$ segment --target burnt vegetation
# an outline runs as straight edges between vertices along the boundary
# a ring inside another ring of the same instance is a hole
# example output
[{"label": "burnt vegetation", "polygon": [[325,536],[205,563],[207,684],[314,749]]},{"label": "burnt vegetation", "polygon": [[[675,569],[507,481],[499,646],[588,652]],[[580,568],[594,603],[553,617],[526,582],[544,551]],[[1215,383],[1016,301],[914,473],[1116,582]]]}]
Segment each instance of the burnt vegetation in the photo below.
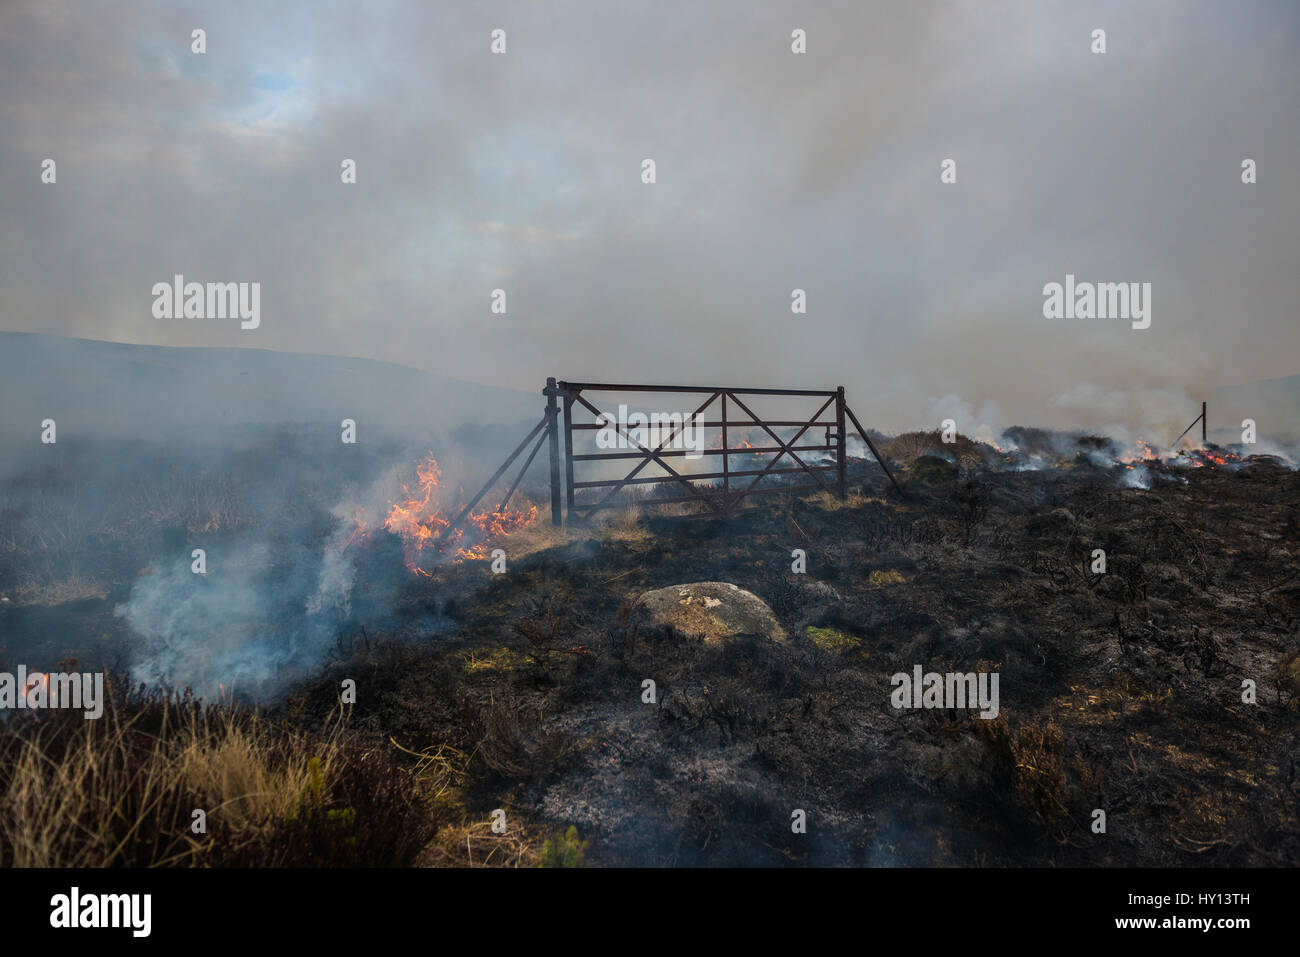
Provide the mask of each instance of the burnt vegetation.
[{"label": "burnt vegetation", "polygon": [[[1150,489],[1128,488],[1083,457],[1052,470],[1002,471],[974,442],[943,459],[921,433],[885,453],[903,464],[906,498],[889,491],[878,468],[856,465],[849,499],[794,498],[727,519],[642,515],[544,537],[525,531],[504,539],[510,573],[493,576],[489,560],[449,562],[404,581],[394,600],[408,622],[439,622],[418,634],[354,616],[315,673],[260,710],[146,693],[117,682],[106,719],[84,722],[79,714],[8,720],[0,731],[0,856],[4,863],[482,865],[1297,865],[1300,852],[1300,474],[1264,459],[1233,468],[1151,468]],[[782,644],[747,636],[709,645],[640,616],[637,599],[646,590],[702,580],[731,582],[764,598],[790,639]],[[1002,714],[893,709],[889,676],[919,664],[927,671],[997,671]],[[33,838],[41,800],[77,753],[98,755],[90,795]],[[9,515],[10,582],[21,583],[21,522]],[[56,614],[66,603],[44,593],[4,614]],[[92,628],[112,632],[111,606],[78,611]],[[209,835],[190,834],[190,809],[209,807]],[[343,679],[357,682],[357,704],[339,710]],[[807,551],[807,575],[791,573],[791,550]],[[793,810],[807,812],[807,834],[791,833]],[[1243,680],[1255,682],[1257,702],[1242,703]],[[1106,572],[1093,571],[1093,549],[1106,551]],[[1094,810],[1106,812],[1106,833],[1093,833]],[[99,834],[90,852],[68,835]],[[389,542],[373,553],[399,560]],[[80,650],[65,636],[59,655]]]}]

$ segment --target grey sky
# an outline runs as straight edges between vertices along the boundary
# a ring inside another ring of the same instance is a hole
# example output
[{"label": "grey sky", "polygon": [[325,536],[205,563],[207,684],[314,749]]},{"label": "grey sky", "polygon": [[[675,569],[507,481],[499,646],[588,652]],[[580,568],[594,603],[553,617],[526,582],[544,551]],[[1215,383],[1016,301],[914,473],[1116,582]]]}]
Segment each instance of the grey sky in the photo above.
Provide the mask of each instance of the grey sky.
[{"label": "grey sky", "polygon": [[[0,327],[148,344],[238,346],[374,357],[491,384],[539,389],[545,377],[819,387],[846,385],[857,412],[882,429],[932,426],[949,414],[969,433],[978,425],[1185,426],[1208,387],[1300,372],[1294,276],[1299,255],[1300,13],[1292,3],[1243,2],[995,3],[552,2],[74,4],[5,0],[0,18]],[[1153,326],[1136,332],[1125,322],[1044,320],[1042,286],[1069,274],[1088,280],[1152,282]],[[178,272],[195,281],[261,281],[262,325],[154,319],[150,287]],[[509,318],[488,312],[493,287],[507,290]],[[792,288],[808,290],[809,315],[790,314]],[[358,161],[358,185],[339,183],[342,158]],[[1240,184],[1242,158],[1258,161],[1259,184]],[[43,158],[57,159],[58,185],[40,184]],[[508,54],[490,54],[489,32],[507,30]],[[790,53],[790,31],[808,30],[808,54]],[[939,183],[940,162],[957,160],[957,185]],[[190,53],[192,28],[207,30],[207,55]],[[1092,29],[1106,29],[1108,53],[1089,52]],[[659,182],[642,185],[640,162],[655,158]]]}]

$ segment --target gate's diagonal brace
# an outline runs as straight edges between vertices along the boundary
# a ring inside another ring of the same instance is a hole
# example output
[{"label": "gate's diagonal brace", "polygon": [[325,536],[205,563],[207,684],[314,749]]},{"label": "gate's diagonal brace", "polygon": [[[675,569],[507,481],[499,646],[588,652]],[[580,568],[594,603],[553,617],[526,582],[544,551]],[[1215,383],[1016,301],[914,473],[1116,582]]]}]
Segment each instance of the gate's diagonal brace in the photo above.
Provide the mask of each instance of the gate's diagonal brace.
[{"label": "gate's diagonal brace", "polygon": [[536,456],[549,437],[543,433],[538,439],[519,472],[516,478],[497,509],[497,513],[502,513],[516,490],[519,486]]},{"label": "gate's diagonal brace", "polygon": [[[445,546],[453,532],[460,527],[471,511],[486,494],[499,480],[523,450],[547,425],[550,420],[550,415],[543,417],[474,497],[466,504],[458,515],[443,531],[434,545],[435,552],[439,552]],[[506,497],[507,502],[523,475],[523,470]],[[535,448],[524,468],[526,470],[537,450]]]},{"label": "gate's diagonal brace", "polygon": [[[717,504],[699,490],[696,486],[666,463],[657,453],[663,451],[665,446],[685,427],[684,423],[675,429],[652,451],[630,436],[622,426],[616,426],[618,432],[645,454],[645,458],[616,485],[612,487],[607,495],[597,503],[597,509],[609,501],[652,460],[669,472],[671,477],[683,485],[693,494],[715,511],[719,511]],[[579,393],[571,393],[575,399],[599,418],[602,413]],[[695,411],[692,416],[702,413],[722,393],[716,392]]]},{"label": "gate's diagonal brace", "polygon": [[904,491],[900,486],[883,458],[849,406],[845,402],[844,410],[891,482],[900,495],[906,497]]},{"label": "gate's diagonal brace", "polygon": [[737,501],[743,499],[768,473],[783,455],[787,454],[805,471],[812,476],[829,493],[831,489],[814,470],[810,469],[790,448],[797,442],[834,400],[834,395],[824,403],[787,445],[735,395],[730,395],[731,399],[757,424],[781,447],[782,451],[777,453],[764,469],[738,497]]},{"label": "gate's diagonal brace", "polygon": [[[597,508],[612,500],[622,488],[653,460],[670,473],[671,477],[686,487],[691,493],[717,511],[716,504],[696,488],[689,480],[672,469],[658,454],[686,425],[683,421],[683,425],[676,428],[652,451],[633,438],[621,426],[617,427],[618,432],[645,454],[643,460],[616,485],[612,487],[609,493],[597,504]],[[599,418],[602,413],[577,392],[570,392],[573,397]],[[704,411],[721,393],[715,393],[691,415],[697,415]]]}]

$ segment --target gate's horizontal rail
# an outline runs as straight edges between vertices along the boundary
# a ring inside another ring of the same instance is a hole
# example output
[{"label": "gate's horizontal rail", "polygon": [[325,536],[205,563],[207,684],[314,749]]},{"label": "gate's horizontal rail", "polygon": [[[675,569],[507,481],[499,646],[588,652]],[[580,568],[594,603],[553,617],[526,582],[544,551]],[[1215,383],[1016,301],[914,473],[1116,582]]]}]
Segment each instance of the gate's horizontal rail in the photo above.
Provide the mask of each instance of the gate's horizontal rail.
[{"label": "gate's horizontal rail", "polygon": [[[790,421],[784,420],[765,420],[761,423],[748,419],[730,419],[726,422],[718,421],[709,421],[698,423],[696,427],[705,428],[721,428],[723,427],[756,430],[763,424],[774,427],[800,427],[807,426],[812,427],[835,428],[837,423],[833,421],[817,422],[809,422],[805,420]],[[586,431],[600,430],[610,427],[599,423],[572,423],[571,428],[575,431],[581,430]]]},{"label": "gate's horizontal rail", "polygon": [[[594,511],[612,508],[626,508],[629,504],[660,505],[675,504],[687,502],[699,502],[699,498],[695,496],[665,498],[648,498],[633,502],[593,503],[589,504],[575,503],[571,506],[573,510],[581,510]],[[733,493],[733,499],[737,501],[743,498],[756,495],[803,491],[826,490],[819,484],[804,484],[800,485],[760,488],[743,493]],[[722,498],[722,489],[717,489],[715,498]],[[701,492],[708,494],[711,490],[706,487]]]},{"label": "gate's horizontal rail", "polygon": [[[693,453],[689,450],[665,450],[657,453],[661,456],[715,455],[738,455],[782,452],[787,450],[780,447],[735,447],[728,449],[706,449]],[[586,461],[612,459],[644,458],[645,454],[641,452],[611,452],[609,453],[575,454],[571,457],[575,461]],[[809,445],[790,447],[794,451],[820,451],[835,450],[837,445]]]},{"label": "gate's horizontal rail", "polygon": [[[692,474],[684,476],[694,481],[761,475],[772,475],[826,470],[833,471],[838,469],[838,465],[798,467]],[[622,480],[602,480],[575,482],[574,488],[589,488],[662,483],[679,481],[673,476],[651,476]]]},{"label": "gate's horizontal rail", "polygon": [[716,386],[708,386],[623,385],[619,384],[559,382],[558,387],[562,389],[589,391],[618,391],[652,393],[665,392],[694,393],[698,394],[711,393],[722,393],[756,395],[819,396],[827,397],[837,395],[837,390],[795,390],[773,389],[735,388]]}]

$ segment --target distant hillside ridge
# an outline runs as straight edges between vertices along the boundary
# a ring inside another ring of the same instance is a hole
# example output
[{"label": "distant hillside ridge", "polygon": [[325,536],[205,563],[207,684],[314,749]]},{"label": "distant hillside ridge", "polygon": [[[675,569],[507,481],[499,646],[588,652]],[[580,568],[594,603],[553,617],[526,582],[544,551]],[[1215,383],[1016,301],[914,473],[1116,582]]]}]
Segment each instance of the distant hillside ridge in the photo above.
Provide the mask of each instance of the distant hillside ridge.
[{"label": "distant hillside ridge", "polygon": [[362,436],[368,429],[394,436],[406,431],[453,430],[469,424],[501,425],[541,416],[540,378],[534,392],[481,385],[378,360],[236,348],[144,346],[30,333],[0,332],[0,441],[35,440],[44,419],[55,419],[60,437],[76,435],[164,437],[176,429],[190,440],[201,441],[204,428],[230,429],[242,424],[319,423],[354,419]]}]

